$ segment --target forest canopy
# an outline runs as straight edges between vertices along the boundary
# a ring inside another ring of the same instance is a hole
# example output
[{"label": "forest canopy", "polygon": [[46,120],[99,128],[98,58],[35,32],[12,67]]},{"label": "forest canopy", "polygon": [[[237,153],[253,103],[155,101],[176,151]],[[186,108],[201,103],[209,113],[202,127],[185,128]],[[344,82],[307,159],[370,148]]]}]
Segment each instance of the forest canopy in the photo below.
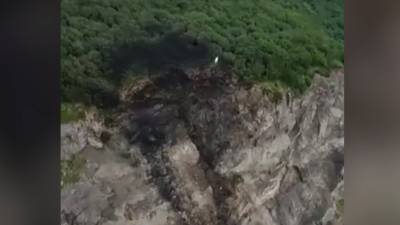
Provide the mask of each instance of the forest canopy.
[{"label": "forest canopy", "polygon": [[232,68],[235,74],[244,80],[259,82],[269,81],[282,83],[296,90],[304,90],[310,83],[313,75],[318,72],[323,74],[332,69],[343,66],[344,61],[343,44],[343,0],[254,0],[250,1],[236,0],[199,0],[195,1],[173,0],[62,0],[61,31],[61,68],[62,102],[79,102],[102,105],[112,104],[115,98],[115,89],[130,71],[148,71],[162,69],[164,65],[172,64],[182,66],[192,63],[206,63],[218,55],[222,63]]}]

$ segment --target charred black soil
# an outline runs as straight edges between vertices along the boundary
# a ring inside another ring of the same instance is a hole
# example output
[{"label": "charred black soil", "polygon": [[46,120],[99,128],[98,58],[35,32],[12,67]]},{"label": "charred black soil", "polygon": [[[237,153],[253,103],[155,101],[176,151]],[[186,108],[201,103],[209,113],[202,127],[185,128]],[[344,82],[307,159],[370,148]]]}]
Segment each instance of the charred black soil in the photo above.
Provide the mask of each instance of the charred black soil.
[{"label": "charred black soil", "polygon": [[[207,146],[206,140],[210,138],[217,124],[213,124],[213,118],[205,125],[195,123],[203,120],[192,120],[191,117],[196,116],[193,112],[197,108],[205,108],[209,111],[217,112],[218,108],[214,100],[232,90],[234,81],[231,76],[215,68],[203,71],[199,71],[195,74],[190,74],[178,69],[171,69],[164,75],[151,79],[155,87],[150,94],[142,92],[137,93],[129,106],[130,116],[130,123],[126,133],[130,141],[141,146],[142,153],[152,166],[150,173],[154,183],[158,188],[161,195],[172,204],[176,211],[184,210],[181,206],[181,201],[176,193],[174,182],[175,178],[172,173],[163,149],[176,143],[178,137],[177,130],[178,126],[184,127],[200,154],[199,166],[204,171],[207,181],[213,190],[213,196],[215,204],[218,208],[217,216],[219,225],[226,224],[228,217],[224,204],[225,199],[233,194],[231,179],[222,176],[214,171],[215,162],[220,153],[230,144],[226,141],[222,140],[217,150]],[[185,223],[194,224],[192,220]],[[233,119],[225,121],[228,124]]]}]

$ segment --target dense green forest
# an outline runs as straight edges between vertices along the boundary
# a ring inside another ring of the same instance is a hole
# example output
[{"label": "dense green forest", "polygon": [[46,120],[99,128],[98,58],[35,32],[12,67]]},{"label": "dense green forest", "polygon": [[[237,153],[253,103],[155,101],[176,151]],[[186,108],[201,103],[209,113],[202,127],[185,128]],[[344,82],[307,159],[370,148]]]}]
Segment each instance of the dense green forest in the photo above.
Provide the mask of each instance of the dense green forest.
[{"label": "dense green forest", "polygon": [[343,65],[343,0],[160,0],[62,0],[61,31],[61,68],[62,102],[79,102],[108,106],[115,101],[115,89],[126,76],[143,72],[150,73],[155,69],[162,69],[164,64],[188,65],[192,62],[211,60],[217,55],[221,57],[221,63],[231,68],[241,79],[259,82],[269,81],[281,83],[296,90],[303,90],[310,84],[312,76],[315,72],[325,73],[329,70]]}]

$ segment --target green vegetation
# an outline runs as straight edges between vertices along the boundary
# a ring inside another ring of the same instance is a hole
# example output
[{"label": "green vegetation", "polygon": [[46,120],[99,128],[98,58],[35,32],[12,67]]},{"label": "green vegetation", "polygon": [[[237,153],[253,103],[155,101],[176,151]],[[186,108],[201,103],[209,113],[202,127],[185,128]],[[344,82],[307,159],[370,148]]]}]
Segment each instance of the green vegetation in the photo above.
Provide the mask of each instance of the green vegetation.
[{"label": "green vegetation", "polygon": [[[62,97],[64,102],[82,102],[104,106],[113,106],[116,101],[115,89],[124,78],[136,66],[141,67],[143,73],[150,73],[164,63],[180,64],[179,61],[186,59],[193,46],[207,46],[208,51],[193,51],[212,60],[213,56],[220,55],[222,64],[231,68],[241,79],[258,82],[280,82],[296,90],[304,90],[310,83],[314,72],[325,73],[329,70],[343,65],[343,0],[256,0],[250,1],[234,0],[202,1],[165,0],[63,0],[61,21],[62,61]],[[167,39],[168,35],[174,32],[186,38]]]},{"label": "green vegetation", "polygon": [[275,81],[276,82],[264,81],[266,82],[261,82],[260,85],[264,93],[265,94],[269,96],[273,103],[274,102],[279,102],[288,91],[288,87],[285,85],[281,83],[283,82]]},{"label": "green vegetation", "polygon": [[84,118],[85,116],[85,108],[83,105],[79,104],[66,103],[62,103],[61,106],[61,121],[62,123],[66,123],[70,122],[77,121]]},{"label": "green vegetation", "polygon": [[339,199],[341,200],[337,200],[336,203],[336,216],[339,217],[343,216],[344,212],[344,199]]},{"label": "green vegetation", "polygon": [[338,224],[343,224],[344,208],[344,199],[341,199],[336,201],[336,211],[335,215],[336,219],[338,222]]},{"label": "green vegetation", "polygon": [[69,160],[65,160],[61,161],[61,187],[65,187],[66,185],[78,182],[80,177],[80,174],[86,162],[84,159],[76,155],[75,155]]},{"label": "green vegetation", "polygon": [[343,215],[344,211],[344,199],[341,199],[337,201],[336,204],[337,213],[340,215]]}]

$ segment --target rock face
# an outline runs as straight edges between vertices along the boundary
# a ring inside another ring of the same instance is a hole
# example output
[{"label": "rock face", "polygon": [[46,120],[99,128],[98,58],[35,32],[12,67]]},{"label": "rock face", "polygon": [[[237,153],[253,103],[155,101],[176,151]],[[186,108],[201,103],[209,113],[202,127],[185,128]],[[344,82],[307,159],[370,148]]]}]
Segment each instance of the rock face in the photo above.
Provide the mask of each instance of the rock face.
[{"label": "rock face", "polygon": [[87,146],[92,146],[98,148],[102,148],[103,144],[100,139],[105,128],[103,119],[99,115],[95,110],[91,110],[86,113],[86,120],[65,124],[61,124],[61,160],[70,160],[71,156],[76,154],[80,152]]},{"label": "rock face", "polygon": [[[205,71],[201,77],[188,76],[182,71],[171,71],[171,73],[152,81],[153,88],[142,93],[137,89],[123,105],[110,140],[99,151],[92,146],[101,147],[89,143],[79,154],[87,159],[86,168],[78,183],[66,186],[62,191],[62,224],[121,224],[154,225],[158,224],[207,225],[328,225],[343,224],[338,202],[343,201],[344,152],[343,111],[343,73],[339,71],[326,78],[317,76],[309,90],[301,96],[294,97],[287,95],[277,103],[270,101],[260,87],[240,84],[218,71]],[[78,154],[64,149],[64,154]],[[75,140],[79,140],[79,135],[74,135]]]}]

